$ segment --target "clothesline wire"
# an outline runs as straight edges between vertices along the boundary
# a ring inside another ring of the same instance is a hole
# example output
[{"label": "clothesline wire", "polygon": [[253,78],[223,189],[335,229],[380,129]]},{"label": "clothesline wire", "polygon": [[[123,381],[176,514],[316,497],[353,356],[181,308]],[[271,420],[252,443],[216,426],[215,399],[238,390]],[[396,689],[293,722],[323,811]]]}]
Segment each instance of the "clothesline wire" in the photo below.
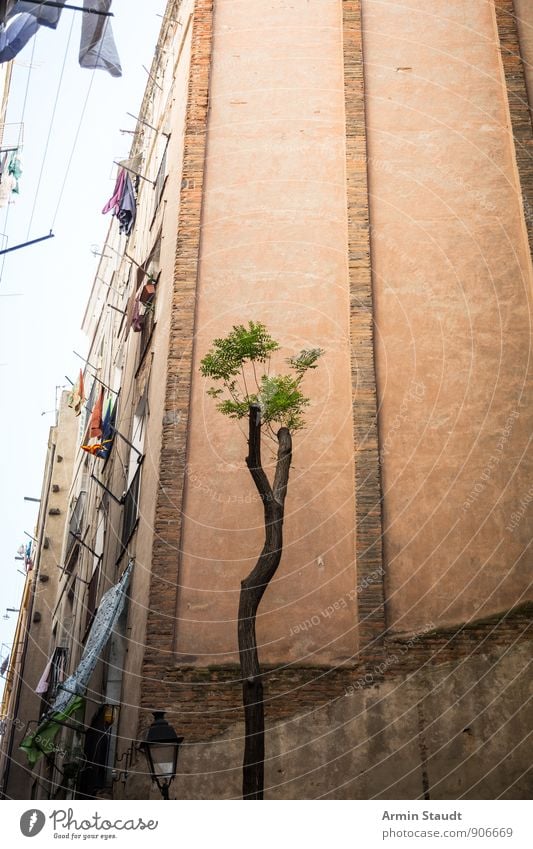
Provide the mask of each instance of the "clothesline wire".
[{"label": "clothesline wire", "polygon": [[26,238],[29,239],[29,237],[37,203],[38,197],[47,157],[51,137],[54,125],[56,113],[63,82],[64,74],[66,66],[71,39],[74,27],[75,20],[73,15],[68,36],[57,89],[47,136],[41,167],[35,192],[33,205],[28,226],[27,234]]},{"label": "clothesline wire", "polygon": [[63,196],[69,176],[70,170],[74,157],[79,137],[85,116],[93,84],[95,77],[96,69],[93,69],[91,76],[82,110],[69,157],[63,181],[61,187],[55,212],[52,221],[51,228],[53,231],[60,208]]},{"label": "clothesline wire", "polygon": [[[39,33],[37,32],[32,40],[32,49],[27,77],[24,97],[20,122],[19,137],[19,144],[24,121],[31,79],[33,68],[33,64],[37,40]],[[9,219],[10,205],[8,202],[4,222],[4,234],[7,234],[7,230]],[[2,258],[0,269],[0,283],[2,282],[7,254],[4,254]]]},{"label": "clothesline wire", "polygon": [[[61,203],[76,150],[78,139],[80,134],[89,100],[96,73],[97,67],[93,67],[91,76],[75,136],[60,191],[57,205],[51,225],[53,231]],[[98,64],[104,44],[101,40],[95,64]]]}]

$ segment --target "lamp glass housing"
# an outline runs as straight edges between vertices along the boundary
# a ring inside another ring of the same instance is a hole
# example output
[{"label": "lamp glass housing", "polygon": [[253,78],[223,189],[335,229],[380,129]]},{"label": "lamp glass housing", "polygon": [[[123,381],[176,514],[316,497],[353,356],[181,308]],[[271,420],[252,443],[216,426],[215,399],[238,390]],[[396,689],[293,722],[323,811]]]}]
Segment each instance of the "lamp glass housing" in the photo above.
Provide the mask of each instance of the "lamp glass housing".
[{"label": "lamp glass housing", "polygon": [[140,746],[146,757],[152,781],[157,783],[161,791],[167,790],[176,773],[179,750],[183,737],[177,735],[174,729],[165,719],[165,712],[156,710],[153,714],[154,720],[148,729],[144,740]]}]

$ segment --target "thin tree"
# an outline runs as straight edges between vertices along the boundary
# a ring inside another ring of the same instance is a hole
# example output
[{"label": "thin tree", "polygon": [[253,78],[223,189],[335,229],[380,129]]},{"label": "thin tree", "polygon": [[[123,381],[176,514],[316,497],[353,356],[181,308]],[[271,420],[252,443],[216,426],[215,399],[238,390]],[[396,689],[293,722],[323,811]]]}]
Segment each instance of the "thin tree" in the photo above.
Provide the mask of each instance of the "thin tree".
[{"label": "thin tree", "polygon": [[[263,504],[264,513],[265,543],[255,567],[241,583],[238,617],[238,642],[242,680],[245,723],[245,745],[243,765],[243,799],[262,799],[264,787],[264,700],[256,637],[256,614],[262,598],[280,563],[283,547],[284,509],[292,457],[292,434],[304,426],[304,409],[310,402],[299,387],[307,371],[316,368],[317,361],[323,352],[318,348],[302,350],[298,355],[285,359],[292,373],[270,375],[271,355],[281,347],[270,335],[263,324],[251,322],[246,326],[236,325],[225,338],[215,339],[211,349],[201,362],[201,373],[219,384],[208,389],[208,394],[216,399],[218,410],[227,417],[237,420],[248,418],[248,453],[246,463]],[[271,483],[262,465],[261,444],[263,436],[272,438],[277,444],[274,478]]]}]

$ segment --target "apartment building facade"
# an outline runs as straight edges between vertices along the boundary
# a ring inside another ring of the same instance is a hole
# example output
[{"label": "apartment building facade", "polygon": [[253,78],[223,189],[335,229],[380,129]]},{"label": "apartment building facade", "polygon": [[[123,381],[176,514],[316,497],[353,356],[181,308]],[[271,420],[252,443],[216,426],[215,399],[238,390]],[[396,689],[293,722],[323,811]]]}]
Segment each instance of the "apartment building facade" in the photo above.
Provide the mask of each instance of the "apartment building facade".
[{"label": "apartment building facade", "polygon": [[[198,368],[213,339],[250,320],[263,322],[280,342],[285,357],[312,345],[326,352],[307,389],[311,399],[306,430],[295,437],[282,564],[264,599],[257,624],[267,720],[266,798],[522,798],[529,793],[527,670],[531,621],[530,374],[533,219],[530,11],[518,0],[475,0],[467,7],[443,1],[377,4],[371,0],[169,0],[129,159],[124,165],[136,180],[136,221],[128,236],[112,221],[84,318],[89,345],[85,375],[87,395],[69,498],[69,524],[51,627],[71,674],[76,671],[102,596],[131,568],[128,601],[87,684],[83,738],[76,774],[66,783],[50,758],[36,768],[49,792],[134,798],[156,795],[137,745],[156,710],[163,710],[184,741],[172,793],[178,798],[235,798],[240,796],[243,730],[236,622],[240,582],[253,566],[263,543],[262,512],[245,464],[246,435],[217,413]],[[92,413],[100,400],[114,422],[111,446],[90,452]]]},{"label": "apartment building facade", "polygon": [[0,747],[0,777],[2,798],[31,798],[39,793],[38,776],[29,768],[25,753],[18,748],[25,736],[35,728],[42,713],[46,710],[48,693],[44,686],[38,691],[50,657],[53,661],[49,673],[50,691],[60,679],[61,653],[55,649],[56,642],[61,646],[61,640],[54,631],[54,612],[61,582],[61,559],[64,546],[64,536],[69,507],[68,497],[72,478],[73,464],[78,445],[78,431],[77,422],[68,406],[68,392],[63,392],[60,398],[56,424],[50,428],[37,523],[25,557],[27,571],[6,679],[1,709],[2,733]]}]

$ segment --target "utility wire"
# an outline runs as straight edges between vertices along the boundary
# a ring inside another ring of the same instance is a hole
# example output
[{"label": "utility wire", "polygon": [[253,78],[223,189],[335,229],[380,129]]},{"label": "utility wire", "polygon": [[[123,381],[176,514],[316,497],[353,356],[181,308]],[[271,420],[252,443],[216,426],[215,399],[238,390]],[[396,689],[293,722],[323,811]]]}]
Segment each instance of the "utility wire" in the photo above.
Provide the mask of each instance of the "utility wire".
[{"label": "utility wire", "polygon": [[28,226],[27,234],[26,238],[29,239],[31,229],[44,170],[57,109],[58,103],[63,81],[66,64],[67,62],[69,49],[75,20],[73,15],[67,41],[61,70],[53,108],[43,156],[32,209]]},{"label": "utility wire", "polygon": [[95,77],[96,69],[93,69],[79,121],[66,169],[60,191],[56,209],[52,220],[51,229],[53,230],[58,215],[69,174],[76,150],[77,145],[82,126],[89,100],[93,84]]},{"label": "utility wire", "polygon": [[[19,145],[21,140],[21,134],[24,123],[24,121],[30,85],[34,58],[38,35],[38,31],[32,39],[32,49],[27,77],[24,97],[20,122],[21,126],[19,130]],[[4,222],[4,232],[7,236],[7,231],[10,209],[10,205],[8,202]],[[2,282],[6,259],[6,254],[4,254],[1,262],[0,271],[0,283]]]}]

